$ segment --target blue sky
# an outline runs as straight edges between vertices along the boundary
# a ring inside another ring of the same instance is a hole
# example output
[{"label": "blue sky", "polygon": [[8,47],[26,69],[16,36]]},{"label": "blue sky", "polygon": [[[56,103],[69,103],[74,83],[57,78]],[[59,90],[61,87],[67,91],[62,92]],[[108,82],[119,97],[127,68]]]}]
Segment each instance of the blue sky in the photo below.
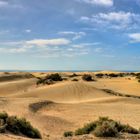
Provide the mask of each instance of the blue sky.
[{"label": "blue sky", "polygon": [[69,0],[42,0],[44,1],[36,0],[0,0],[0,69],[36,70],[108,70],[140,70],[140,0]]}]

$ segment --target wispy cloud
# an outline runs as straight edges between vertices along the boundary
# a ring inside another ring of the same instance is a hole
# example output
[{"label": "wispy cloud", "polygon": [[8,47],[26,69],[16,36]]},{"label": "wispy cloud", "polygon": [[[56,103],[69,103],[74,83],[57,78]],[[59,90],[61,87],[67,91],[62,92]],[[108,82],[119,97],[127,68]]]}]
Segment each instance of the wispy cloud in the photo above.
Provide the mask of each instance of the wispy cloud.
[{"label": "wispy cloud", "polygon": [[70,36],[68,35],[72,36],[72,40],[76,40],[81,38],[87,34],[84,32],[80,32],[66,31],[61,31],[63,32],[59,32],[57,33],[61,35]]},{"label": "wispy cloud", "polygon": [[136,42],[140,42],[140,33],[132,33],[127,35],[132,39],[131,42],[135,43]]},{"label": "wispy cloud", "polygon": [[27,44],[32,45],[40,46],[47,45],[53,46],[58,45],[68,45],[70,42],[70,40],[63,38],[59,38],[57,39],[37,39],[26,41]]},{"label": "wispy cloud", "polygon": [[88,43],[78,44],[73,44],[71,41],[64,38],[61,38],[57,39],[37,39],[24,41],[6,42],[0,42],[0,53],[21,54],[25,53],[28,54],[32,55],[35,57],[63,57],[61,56],[68,57],[72,57],[77,56],[86,55],[90,52],[89,50]]},{"label": "wispy cloud", "polygon": [[89,4],[103,6],[113,6],[114,3],[113,0],[77,0],[75,1],[83,2]]},{"label": "wispy cloud", "polygon": [[134,27],[135,26],[139,23],[140,23],[140,15],[138,14],[133,13],[129,12],[119,11],[120,12],[115,12],[103,13],[99,13],[95,15],[95,14],[90,17],[84,17],[86,16],[81,17],[81,19],[80,20],[86,23],[92,24],[92,25],[94,24],[98,26],[100,25],[100,26],[108,28],[117,29],[122,29],[126,28],[129,29]]}]

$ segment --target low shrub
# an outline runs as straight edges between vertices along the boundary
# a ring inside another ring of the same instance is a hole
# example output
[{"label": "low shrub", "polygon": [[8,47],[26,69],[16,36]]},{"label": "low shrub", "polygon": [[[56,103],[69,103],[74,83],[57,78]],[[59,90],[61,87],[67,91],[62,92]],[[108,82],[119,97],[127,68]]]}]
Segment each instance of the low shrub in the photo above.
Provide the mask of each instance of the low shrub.
[{"label": "low shrub", "polygon": [[101,78],[105,75],[103,73],[99,73],[97,74],[96,75],[97,78]]},{"label": "low shrub", "polygon": [[74,78],[76,79],[72,79],[72,81],[78,81],[78,79]]},{"label": "low shrub", "polygon": [[0,118],[1,122],[3,119],[3,124],[1,124],[0,129],[0,133],[8,132],[19,135],[23,135],[31,138],[41,138],[41,135],[39,131],[30,124],[31,123],[25,120],[27,119],[23,118],[18,118],[15,116],[8,116],[8,114],[6,113],[0,113]]},{"label": "low shrub", "polygon": [[123,125],[121,132],[129,133],[134,134],[138,134],[140,132],[138,130],[127,124],[128,125]]},{"label": "low shrub", "polygon": [[94,131],[95,132],[93,132],[96,137],[116,137],[118,135],[118,131],[114,124],[115,123],[113,123],[106,121],[107,122],[103,122],[102,125],[98,125]]},{"label": "low shrub", "polygon": [[80,128],[75,131],[75,135],[79,135],[88,134],[93,131],[94,131],[95,127],[96,129],[96,124],[97,123],[94,122],[86,124],[83,128]]},{"label": "low shrub", "polygon": [[99,117],[99,119],[93,122],[87,124],[83,127],[78,129],[75,131],[75,135],[81,135],[93,133],[95,136],[100,137],[116,137],[121,131],[121,133],[125,133],[138,134],[139,132],[138,130],[134,128],[129,125],[121,124],[121,123],[108,118],[109,117]]},{"label": "low shrub", "polygon": [[72,137],[73,136],[73,132],[71,131],[68,131],[64,132],[63,136],[64,134],[64,137]]},{"label": "low shrub", "polygon": [[94,81],[92,78],[92,76],[88,74],[84,74],[82,77],[83,80],[86,81]]},{"label": "low shrub", "polygon": [[49,79],[53,81],[62,81],[63,80],[61,76],[57,73],[53,74],[46,76],[46,79]]}]

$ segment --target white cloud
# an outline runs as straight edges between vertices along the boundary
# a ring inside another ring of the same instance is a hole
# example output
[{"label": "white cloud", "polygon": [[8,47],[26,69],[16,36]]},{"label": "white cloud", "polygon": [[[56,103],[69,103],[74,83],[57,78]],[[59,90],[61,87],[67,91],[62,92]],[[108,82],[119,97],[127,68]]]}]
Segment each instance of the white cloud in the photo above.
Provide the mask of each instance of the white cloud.
[{"label": "white cloud", "polygon": [[7,6],[9,3],[6,1],[0,1],[0,7]]},{"label": "white cloud", "polygon": [[25,31],[26,33],[30,33],[32,31],[30,29],[26,29]]},{"label": "white cloud", "polygon": [[125,29],[123,28],[131,29],[135,27],[136,27],[137,24],[140,23],[140,15],[138,14],[133,13],[129,12],[120,11],[118,12],[103,13],[99,13],[95,15],[95,14],[90,17],[81,17],[80,20],[87,23],[94,25],[101,26],[99,27],[104,27],[116,29]]},{"label": "white cloud", "polygon": [[113,0],[78,0],[76,1],[83,2],[89,4],[95,5],[106,6],[113,6],[114,3]]},{"label": "white cloud", "polygon": [[73,36],[72,39],[75,40],[79,39],[86,35],[86,33],[84,32],[78,32],[68,31],[64,31],[62,32],[58,32],[58,34],[63,35],[72,35]]},{"label": "white cloud", "polygon": [[62,57],[62,56],[66,57],[79,56],[88,54],[90,52],[89,50],[88,43],[78,44],[72,44],[69,40],[62,38],[64,39],[61,38],[57,39],[38,39],[26,41],[13,41],[9,42],[5,41],[6,42],[0,42],[0,53],[11,54],[25,54],[25,53],[34,57]]},{"label": "white cloud", "polygon": [[37,39],[26,41],[27,44],[32,45],[40,46],[47,45],[53,46],[58,45],[66,45],[70,44],[70,40],[68,40],[64,38],[60,38],[56,39]]},{"label": "white cloud", "polygon": [[140,33],[134,33],[127,35],[133,40],[130,42],[140,42]]}]

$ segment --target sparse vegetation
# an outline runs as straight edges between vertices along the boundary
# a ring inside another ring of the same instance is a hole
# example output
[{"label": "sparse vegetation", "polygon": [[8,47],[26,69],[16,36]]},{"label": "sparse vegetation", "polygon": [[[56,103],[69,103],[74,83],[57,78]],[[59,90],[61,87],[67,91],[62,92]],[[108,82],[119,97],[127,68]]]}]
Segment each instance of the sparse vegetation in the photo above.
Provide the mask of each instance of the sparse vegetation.
[{"label": "sparse vegetation", "polygon": [[118,135],[118,131],[116,127],[115,128],[115,123],[114,122],[104,121],[102,124],[97,126],[93,133],[96,137],[116,137]]},{"label": "sparse vegetation", "polygon": [[95,81],[90,74],[84,74],[82,77],[83,80],[86,81]]},{"label": "sparse vegetation", "polygon": [[63,136],[64,134],[64,137],[72,137],[73,136],[73,132],[71,131],[68,131],[64,132]]},{"label": "sparse vegetation", "polygon": [[138,80],[139,83],[140,81],[140,73],[138,73],[136,77]]},{"label": "sparse vegetation", "polygon": [[41,135],[39,131],[30,124],[31,123],[25,120],[27,119],[23,118],[18,118],[15,116],[8,116],[8,114],[4,112],[2,113],[0,113],[0,133],[10,132],[11,133],[18,135],[22,135],[32,138],[41,138]]},{"label": "sparse vegetation", "polygon": [[58,81],[62,81],[63,80],[61,76],[57,73],[49,75],[45,76],[47,77],[42,78],[38,78],[38,80],[36,84],[38,85],[43,84],[43,85],[48,84],[46,85],[54,84],[54,82]]},{"label": "sparse vegetation", "polygon": [[121,123],[108,118],[109,117],[100,117],[99,119],[93,122],[87,124],[83,127],[78,129],[75,131],[75,135],[83,135],[92,133],[93,134],[97,137],[116,137],[120,134],[118,133],[124,133],[139,134],[139,131],[138,130],[134,128],[129,125],[121,124]]}]

